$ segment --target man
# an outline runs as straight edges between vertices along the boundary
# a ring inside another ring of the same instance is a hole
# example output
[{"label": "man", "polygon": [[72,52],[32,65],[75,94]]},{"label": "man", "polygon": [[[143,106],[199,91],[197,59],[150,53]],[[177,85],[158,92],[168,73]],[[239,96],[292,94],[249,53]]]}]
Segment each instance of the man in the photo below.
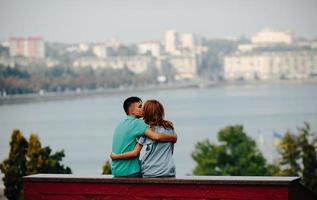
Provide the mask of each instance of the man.
[{"label": "man", "polygon": [[[131,151],[133,150],[137,143],[137,138],[141,136],[145,136],[152,139],[157,141],[176,142],[177,138],[176,134],[172,135],[162,134],[155,133],[144,121],[140,119],[143,115],[142,99],[135,97],[128,97],[124,102],[123,107],[127,115],[125,119],[119,123],[115,130],[113,135],[112,150],[113,153],[120,154]],[[111,165],[112,169],[112,174],[116,177],[141,177],[141,169],[139,161],[137,156],[132,158],[123,160],[113,160]]]}]

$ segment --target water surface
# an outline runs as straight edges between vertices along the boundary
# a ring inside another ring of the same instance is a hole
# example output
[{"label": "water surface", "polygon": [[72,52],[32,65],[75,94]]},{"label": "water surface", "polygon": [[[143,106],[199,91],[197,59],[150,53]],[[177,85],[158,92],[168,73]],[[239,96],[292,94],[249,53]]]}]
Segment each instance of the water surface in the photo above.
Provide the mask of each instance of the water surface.
[{"label": "water surface", "polygon": [[[175,150],[174,156],[178,175],[191,174],[195,164],[190,156],[197,142],[206,139],[216,142],[218,130],[228,125],[242,124],[248,134],[259,143],[259,147],[270,162],[276,157],[275,148],[273,144],[273,132],[285,133],[288,129],[295,132],[297,127],[302,126],[304,121],[310,122],[313,131],[317,131],[317,84],[266,85],[256,84],[258,85],[241,85],[235,86],[223,85],[200,89],[192,88],[173,90],[142,92],[113,95],[69,100],[46,102],[41,102],[0,106],[0,161],[8,155],[10,138],[13,128],[19,128],[28,139],[30,133],[38,134],[43,145],[49,145],[54,151],[64,149],[66,154],[63,163],[71,167],[75,174],[100,174],[103,163],[107,160],[111,150],[112,133],[117,123],[125,117],[122,107],[122,103],[127,96],[138,95],[144,100],[151,99],[157,99],[165,106],[166,118],[173,122],[179,137]],[[258,141],[263,138],[262,142]]]}]

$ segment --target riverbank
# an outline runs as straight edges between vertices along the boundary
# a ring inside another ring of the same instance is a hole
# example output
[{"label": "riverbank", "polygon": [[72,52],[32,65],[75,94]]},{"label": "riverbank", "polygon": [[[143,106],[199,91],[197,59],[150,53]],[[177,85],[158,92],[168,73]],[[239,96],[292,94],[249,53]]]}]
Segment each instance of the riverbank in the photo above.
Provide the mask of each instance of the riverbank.
[{"label": "riverbank", "polygon": [[272,85],[295,84],[317,84],[317,79],[309,79],[307,80],[271,80],[265,81],[261,80],[243,81],[196,81],[176,83],[172,84],[152,85],[147,86],[143,87],[132,88],[124,88],[104,89],[88,90],[84,90],[61,92],[57,92],[37,93],[18,95],[14,95],[0,96],[0,105],[17,104],[27,103],[42,102],[52,101],[73,99],[94,97],[99,96],[108,96],[120,94],[129,94],[133,95],[134,93],[143,92],[147,92],[155,90],[170,90],[190,88],[204,88],[208,87],[228,85],[228,86],[255,85]]},{"label": "riverbank", "polygon": [[74,91],[60,92],[49,92],[40,94],[36,93],[19,95],[9,95],[0,97],[0,105],[15,104],[27,103],[42,102],[62,100],[84,98],[100,96],[108,96],[120,94],[126,94],[140,92],[144,92],[156,90],[169,90],[185,88],[189,88],[198,87],[198,83],[190,82],[188,83],[184,83],[169,85],[168,84],[164,85],[153,85],[144,87],[132,88],[121,88],[107,89],[85,90]]},{"label": "riverbank", "polygon": [[238,81],[223,81],[222,83],[226,84],[227,85],[281,85],[298,84],[317,84],[317,78],[313,79],[309,79],[301,80],[300,79],[296,80],[297,79],[291,80],[256,80]]}]

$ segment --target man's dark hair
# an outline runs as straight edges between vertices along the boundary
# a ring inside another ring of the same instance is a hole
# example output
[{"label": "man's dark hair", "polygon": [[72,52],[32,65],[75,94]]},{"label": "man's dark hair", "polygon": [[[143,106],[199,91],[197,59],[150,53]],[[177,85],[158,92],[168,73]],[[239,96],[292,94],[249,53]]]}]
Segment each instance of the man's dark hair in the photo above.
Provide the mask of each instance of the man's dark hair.
[{"label": "man's dark hair", "polygon": [[130,97],[128,98],[124,101],[123,106],[125,112],[128,116],[128,111],[131,104],[138,102],[142,102],[142,100],[138,97]]}]

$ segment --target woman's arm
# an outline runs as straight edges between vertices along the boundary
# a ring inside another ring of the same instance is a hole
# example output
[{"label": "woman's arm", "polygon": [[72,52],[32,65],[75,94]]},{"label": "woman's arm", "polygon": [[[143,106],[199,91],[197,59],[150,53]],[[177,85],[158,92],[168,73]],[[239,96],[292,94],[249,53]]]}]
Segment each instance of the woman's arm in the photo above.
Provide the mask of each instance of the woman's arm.
[{"label": "woman's arm", "polygon": [[110,156],[112,160],[116,160],[127,159],[133,158],[138,156],[142,148],[142,145],[138,143],[137,143],[135,147],[132,151],[120,154],[116,154],[112,152]]},{"label": "woman's arm", "polygon": [[146,136],[152,139],[157,141],[168,142],[172,142],[176,143],[177,139],[177,135],[175,134],[171,135],[158,133],[154,132],[151,128],[148,128],[145,132],[145,136]]}]

